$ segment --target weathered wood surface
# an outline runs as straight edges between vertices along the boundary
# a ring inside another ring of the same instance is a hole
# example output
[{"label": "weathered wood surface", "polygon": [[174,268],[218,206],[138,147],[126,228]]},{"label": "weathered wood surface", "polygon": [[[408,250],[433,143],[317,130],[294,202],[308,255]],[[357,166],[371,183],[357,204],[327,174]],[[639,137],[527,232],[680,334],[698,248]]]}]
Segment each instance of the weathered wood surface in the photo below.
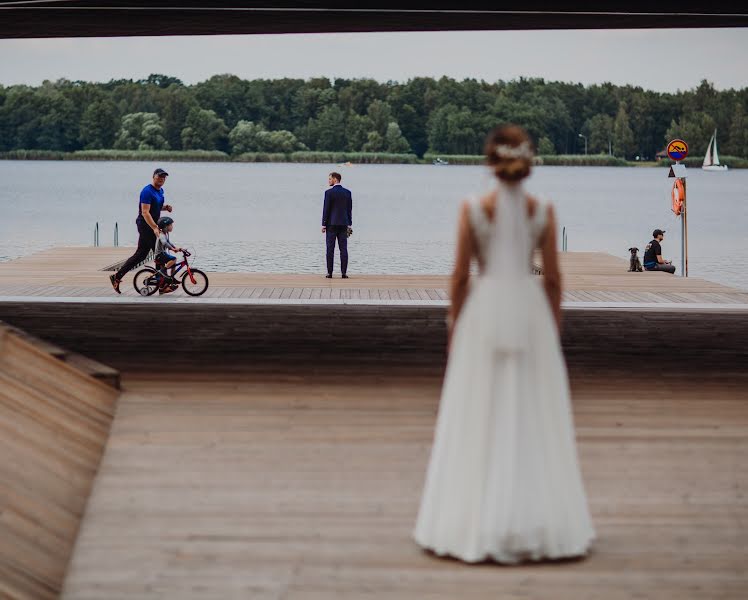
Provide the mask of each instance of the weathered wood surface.
[{"label": "weathered wood surface", "polygon": [[0,322],[0,597],[37,599],[58,597],[84,510],[104,449],[115,410],[116,390],[88,376],[69,363],[35,345]]},{"label": "weathered wood surface", "polygon": [[[365,300],[427,303],[448,300],[448,275],[382,275],[356,274],[353,268],[349,279],[325,279],[321,268],[320,274],[246,273],[210,273],[210,286],[203,298],[262,300]],[[627,260],[600,253],[561,253],[560,258],[565,290],[564,300],[568,302],[633,303],[693,303],[748,304],[748,292],[697,278],[683,278],[660,273],[627,273]],[[115,297],[108,280],[109,273],[100,270],[128,256],[133,248],[106,248],[64,247],[40,252],[33,255],[0,264],[0,296],[59,297]],[[125,297],[137,297],[132,285],[132,271],[121,285]],[[164,302],[186,295],[179,291],[157,299]]]},{"label": "weathered wood surface", "polygon": [[85,356],[76,353],[35,336],[26,331],[0,321],[0,329],[20,338],[44,353],[65,362],[79,371],[91,377],[116,389],[120,387],[119,373],[116,369]]},{"label": "weathered wood surface", "polygon": [[[106,272],[92,270],[95,265],[107,265],[130,252],[125,248],[62,248],[0,265],[0,318],[50,341],[117,368],[133,368],[148,362],[156,323],[167,323],[169,344],[177,351],[169,360],[179,364],[240,364],[245,360],[271,357],[305,359],[308,355],[360,357],[362,361],[384,361],[403,356],[425,363],[444,360],[446,338],[447,276],[354,275],[350,280],[326,279],[322,275],[211,273],[209,295],[189,299],[181,291],[162,297],[136,298],[128,278],[123,284],[126,296],[118,296],[111,291]],[[734,363],[748,359],[748,293],[700,279],[674,277],[661,273],[627,273],[625,260],[596,253],[567,253],[561,255],[566,287],[563,340],[566,355],[581,354],[603,365],[620,359],[640,359],[652,352]],[[41,287],[33,285],[18,289],[23,273],[40,273],[44,281]]]},{"label": "weathered wood surface", "polygon": [[647,369],[647,362],[599,369],[583,362],[571,362],[571,384],[581,464],[598,537],[588,559],[578,562],[511,567],[489,565],[469,566],[423,553],[410,539],[432,439],[441,381],[441,368],[406,365],[346,367],[344,363],[261,365],[249,363],[233,372],[196,371],[173,377],[163,373],[125,375],[123,394],[104,462],[93,493],[65,585],[65,599],[163,598],[346,599],[552,598],[558,600],[659,598],[744,600],[748,595],[748,377],[745,370],[730,372],[671,363],[667,368]]}]

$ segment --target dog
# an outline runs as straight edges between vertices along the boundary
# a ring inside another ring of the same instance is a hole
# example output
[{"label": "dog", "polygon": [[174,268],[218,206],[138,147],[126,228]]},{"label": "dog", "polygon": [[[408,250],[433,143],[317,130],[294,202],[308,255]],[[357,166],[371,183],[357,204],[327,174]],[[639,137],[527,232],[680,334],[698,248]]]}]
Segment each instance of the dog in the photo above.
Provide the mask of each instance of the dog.
[{"label": "dog", "polygon": [[639,249],[635,247],[632,247],[628,249],[631,254],[629,272],[642,272],[643,268],[639,258],[637,254]]}]

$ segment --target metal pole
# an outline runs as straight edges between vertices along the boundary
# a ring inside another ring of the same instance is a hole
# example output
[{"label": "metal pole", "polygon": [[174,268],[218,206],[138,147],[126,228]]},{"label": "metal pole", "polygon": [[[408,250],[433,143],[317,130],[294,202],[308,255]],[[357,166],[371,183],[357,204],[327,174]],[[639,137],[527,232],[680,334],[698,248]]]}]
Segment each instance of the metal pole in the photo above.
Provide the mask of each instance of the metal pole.
[{"label": "metal pole", "polygon": [[114,246],[117,247],[118,247],[118,224],[119,223],[115,222],[114,233]]},{"label": "metal pole", "polygon": [[687,226],[687,202],[686,183],[686,179],[682,178],[684,192],[683,205],[683,261],[682,259],[683,267],[683,276],[688,278],[688,244],[687,237],[688,233]]},{"label": "metal pole", "polygon": [[97,221],[95,225],[94,236],[94,246],[97,247],[99,246],[99,225]]}]

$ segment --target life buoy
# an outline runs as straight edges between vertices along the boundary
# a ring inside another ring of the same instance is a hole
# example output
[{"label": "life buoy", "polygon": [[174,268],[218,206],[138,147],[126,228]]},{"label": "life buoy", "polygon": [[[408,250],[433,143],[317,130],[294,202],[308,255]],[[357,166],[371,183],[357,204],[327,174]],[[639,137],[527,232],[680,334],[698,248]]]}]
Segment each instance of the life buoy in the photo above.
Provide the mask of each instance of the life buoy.
[{"label": "life buoy", "polygon": [[676,178],[673,186],[671,195],[672,197],[672,210],[675,214],[677,216],[681,214],[685,197],[685,188],[683,183],[680,178]]}]

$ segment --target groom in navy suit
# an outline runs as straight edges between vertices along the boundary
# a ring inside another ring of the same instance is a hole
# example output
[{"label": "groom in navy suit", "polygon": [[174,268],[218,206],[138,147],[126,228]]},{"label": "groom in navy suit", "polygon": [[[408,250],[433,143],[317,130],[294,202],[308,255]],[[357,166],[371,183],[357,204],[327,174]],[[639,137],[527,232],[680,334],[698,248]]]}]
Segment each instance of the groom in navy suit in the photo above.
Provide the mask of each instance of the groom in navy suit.
[{"label": "groom in navy suit", "polygon": [[325,191],[322,219],[322,232],[326,234],[326,249],[327,273],[326,278],[332,278],[335,246],[336,239],[340,253],[342,278],[347,278],[348,253],[347,248],[347,238],[352,226],[352,199],[351,192],[340,184],[342,178],[339,173],[331,172],[328,178],[329,189]]}]

